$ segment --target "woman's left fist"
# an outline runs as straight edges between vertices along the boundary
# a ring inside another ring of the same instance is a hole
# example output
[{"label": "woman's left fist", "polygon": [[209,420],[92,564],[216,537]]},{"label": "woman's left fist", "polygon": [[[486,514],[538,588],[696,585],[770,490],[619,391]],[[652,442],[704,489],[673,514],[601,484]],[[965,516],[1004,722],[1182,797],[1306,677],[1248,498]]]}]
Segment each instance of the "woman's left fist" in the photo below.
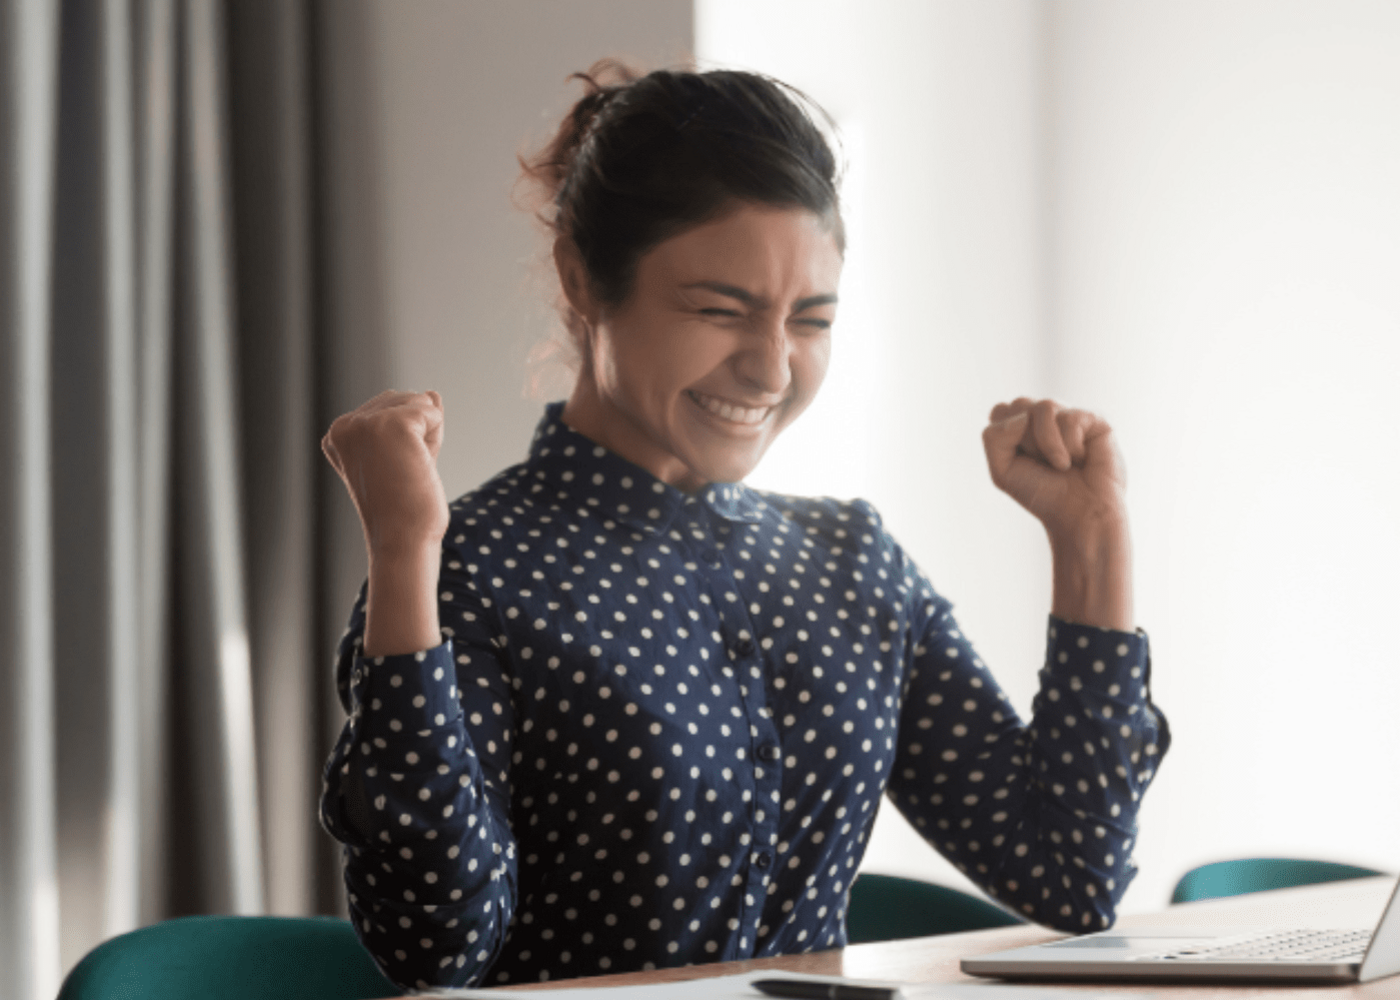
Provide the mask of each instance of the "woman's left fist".
[{"label": "woman's left fist", "polygon": [[982,438],[993,483],[1038,518],[1053,538],[1072,536],[1092,525],[1103,527],[1106,521],[1120,523],[1126,520],[1124,497],[1127,476],[1109,424],[1089,411],[1065,408],[1051,400],[1034,401],[1024,397],[994,406]]}]

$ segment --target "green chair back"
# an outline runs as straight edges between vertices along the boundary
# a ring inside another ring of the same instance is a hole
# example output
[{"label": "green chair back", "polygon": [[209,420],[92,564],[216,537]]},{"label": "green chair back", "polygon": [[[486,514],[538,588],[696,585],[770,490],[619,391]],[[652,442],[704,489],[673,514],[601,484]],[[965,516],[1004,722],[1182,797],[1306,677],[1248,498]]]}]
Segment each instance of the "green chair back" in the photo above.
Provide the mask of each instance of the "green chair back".
[{"label": "green chair back", "polygon": [[386,979],[360,944],[348,920],[329,918],[202,916],[169,920],[109,939],[85,956],[64,981],[58,1000],[336,1000],[360,1000],[400,996],[403,992]]},{"label": "green chair back", "polygon": [[1254,858],[1218,862],[1204,865],[1188,871],[1176,885],[1171,898],[1173,904],[1289,887],[1366,877],[1384,874],[1371,869],[1327,861],[1273,858]]},{"label": "green chair back", "polygon": [[1025,922],[987,900],[944,886],[905,878],[862,872],[852,886],[847,916],[848,942],[854,944],[928,936],[1019,924]]}]

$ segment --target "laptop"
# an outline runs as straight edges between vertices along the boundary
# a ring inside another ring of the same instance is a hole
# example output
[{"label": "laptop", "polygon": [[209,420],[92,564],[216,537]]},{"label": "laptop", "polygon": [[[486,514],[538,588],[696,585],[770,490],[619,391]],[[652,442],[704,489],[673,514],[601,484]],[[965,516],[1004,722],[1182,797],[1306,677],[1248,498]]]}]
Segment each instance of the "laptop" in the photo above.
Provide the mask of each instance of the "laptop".
[{"label": "laptop", "polygon": [[1266,928],[1215,928],[1198,931],[1167,927],[1112,930],[963,959],[961,970],[972,975],[1015,980],[1054,980],[1256,981],[1324,983],[1365,982],[1400,973],[1400,886],[1398,882],[1375,929],[1350,931]]}]

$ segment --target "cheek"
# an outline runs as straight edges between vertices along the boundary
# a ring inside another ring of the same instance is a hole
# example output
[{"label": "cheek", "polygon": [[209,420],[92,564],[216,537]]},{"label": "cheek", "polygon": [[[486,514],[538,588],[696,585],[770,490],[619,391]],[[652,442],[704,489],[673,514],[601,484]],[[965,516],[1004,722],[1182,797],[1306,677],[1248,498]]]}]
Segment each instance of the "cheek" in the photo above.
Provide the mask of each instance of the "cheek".
[{"label": "cheek", "polygon": [[612,328],[600,330],[595,354],[600,370],[599,385],[633,395],[647,395],[647,387],[665,383],[673,370],[684,365],[683,339],[675,336],[665,323],[644,314],[630,314]]},{"label": "cheek", "polygon": [[800,379],[802,396],[809,401],[816,395],[824,380],[830,362],[831,344],[829,336],[811,345],[794,359],[794,374]]},{"label": "cheek", "polygon": [[644,377],[659,394],[669,395],[682,392],[723,366],[734,350],[728,337],[715,335],[714,331],[681,327],[668,329],[647,341],[636,354],[635,366],[644,370]]}]

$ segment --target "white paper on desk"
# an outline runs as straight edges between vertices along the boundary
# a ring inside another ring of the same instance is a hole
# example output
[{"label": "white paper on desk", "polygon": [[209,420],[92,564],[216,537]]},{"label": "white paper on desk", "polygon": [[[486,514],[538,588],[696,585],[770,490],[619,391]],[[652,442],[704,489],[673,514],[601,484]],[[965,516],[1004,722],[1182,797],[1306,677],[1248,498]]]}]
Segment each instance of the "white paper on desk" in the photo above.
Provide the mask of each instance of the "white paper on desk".
[{"label": "white paper on desk", "polygon": [[906,1000],[991,1000],[1091,1000],[1145,1000],[1156,995],[1139,993],[1128,994],[1083,987],[1047,987],[1035,985],[1016,985],[998,982],[961,982],[947,983],[907,984],[900,986]]},{"label": "white paper on desk", "polygon": [[513,997],[531,1000],[760,1000],[772,1000],[749,985],[752,981],[764,979],[806,980],[899,988],[905,1000],[1144,1000],[1144,993],[1125,994],[1082,988],[1047,987],[974,982],[910,984],[866,979],[837,979],[833,977],[807,975],[775,969],[678,982],[606,987],[578,987],[548,990],[502,992],[496,989],[466,989],[423,992],[418,996],[459,1000],[508,1000]]}]

